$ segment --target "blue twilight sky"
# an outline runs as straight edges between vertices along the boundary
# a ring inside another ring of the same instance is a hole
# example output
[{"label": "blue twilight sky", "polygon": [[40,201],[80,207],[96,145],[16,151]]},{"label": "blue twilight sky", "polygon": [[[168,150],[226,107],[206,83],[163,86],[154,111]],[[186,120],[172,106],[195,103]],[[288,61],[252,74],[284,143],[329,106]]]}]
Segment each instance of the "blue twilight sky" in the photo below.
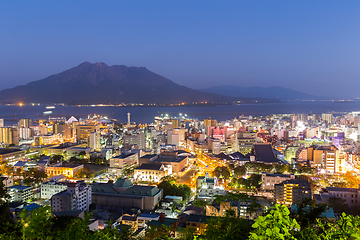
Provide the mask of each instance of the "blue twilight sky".
[{"label": "blue twilight sky", "polygon": [[273,0],[223,1],[177,0],[111,1],[12,1],[0,0],[0,90],[43,78],[78,65],[84,61],[95,62],[104,62],[109,65],[143,66],[182,85],[194,88],[202,88],[224,84],[243,86],[281,86],[298,90],[315,95],[360,97],[360,1],[356,0],[338,1]]}]

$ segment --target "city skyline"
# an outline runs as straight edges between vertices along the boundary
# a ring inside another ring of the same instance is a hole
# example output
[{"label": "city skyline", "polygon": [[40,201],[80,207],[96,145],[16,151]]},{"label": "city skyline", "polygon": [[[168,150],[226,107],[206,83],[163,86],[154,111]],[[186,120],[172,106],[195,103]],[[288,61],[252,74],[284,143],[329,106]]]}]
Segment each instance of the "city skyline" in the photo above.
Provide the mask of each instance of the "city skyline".
[{"label": "city skyline", "polygon": [[179,84],[196,89],[224,84],[247,87],[254,86],[281,86],[319,96],[359,97],[356,90],[359,86],[360,38],[359,30],[360,24],[360,2],[349,0],[346,4],[335,1],[304,1],[242,2],[228,1],[224,3],[212,1],[183,2],[177,1],[168,2],[162,1],[152,2],[142,1],[101,3],[88,1],[66,2],[42,2],[30,3],[24,2],[3,2],[0,11],[0,30],[5,33],[1,38],[0,54],[0,90],[28,83],[68,69],[85,61],[94,62],[104,62],[109,65],[143,66]]}]

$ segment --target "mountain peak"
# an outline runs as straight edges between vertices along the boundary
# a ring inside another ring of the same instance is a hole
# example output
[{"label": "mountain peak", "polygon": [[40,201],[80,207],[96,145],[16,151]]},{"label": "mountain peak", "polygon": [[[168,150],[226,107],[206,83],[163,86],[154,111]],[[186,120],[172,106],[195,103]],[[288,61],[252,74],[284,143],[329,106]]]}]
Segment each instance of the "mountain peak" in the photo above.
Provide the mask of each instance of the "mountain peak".
[{"label": "mountain peak", "polygon": [[41,103],[91,104],[104,103],[157,103],[161,104],[168,103],[216,102],[231,101],[233,98],[197,91],[177,84],[168,79],[150,71],[144,67],[127,67],[123,65],[117,65],[109,66],[102,62],[91,63],[89,62],[84,62],[79,65],[70,69],[37,81],[31,82],[24,86],[20,86],[10,89],[6,89],[0,92],[0,102],[12,103],[20,101],[24,103],[36,102]]}]

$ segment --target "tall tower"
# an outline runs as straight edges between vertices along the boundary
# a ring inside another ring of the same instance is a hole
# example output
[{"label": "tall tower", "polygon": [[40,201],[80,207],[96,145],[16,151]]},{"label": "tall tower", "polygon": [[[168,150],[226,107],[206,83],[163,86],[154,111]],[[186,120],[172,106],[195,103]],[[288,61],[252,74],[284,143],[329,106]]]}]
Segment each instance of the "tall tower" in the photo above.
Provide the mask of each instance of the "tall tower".
[{"label": "tall tower", "polygon": [[127,115],[128,121],[128,125],[130,125],[130,113],[128,111]]}]

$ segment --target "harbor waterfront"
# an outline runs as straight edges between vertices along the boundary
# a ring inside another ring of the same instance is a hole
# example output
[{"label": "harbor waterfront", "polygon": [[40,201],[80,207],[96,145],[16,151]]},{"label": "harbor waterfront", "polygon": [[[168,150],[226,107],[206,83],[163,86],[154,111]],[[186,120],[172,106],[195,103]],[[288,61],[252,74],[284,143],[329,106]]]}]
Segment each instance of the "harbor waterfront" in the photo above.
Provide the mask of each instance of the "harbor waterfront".
[{"label": "harbor waterfront", "polygon": [[44,116],[55,117],[71,117],[72,115],[85,118],[89,115],[97,114],[105,116],[109,118],[116,119],[120,122],[127,122],[127,113],[131,112],[131,121],[138,123],[149,123],[153,122],[155,116],[163,114],[169,114],[169,116],[179,116],[179,114],[187,114],[187,117],[192,118],[202,119],[210,117],[219,121],[227,120],[241,115],[264,116],[271,114],[302,113],[306,114],[311,113],[325,113],[330,112],[336,114],[341,114],[353,111],[360,111],[360,101],[349,101],[345,102],[331,101],[290,101],[292,102],[260,104],[221,105],[205,107],[140,107],[113,107],[103,106],[99,107],[87,106],[70,106],[54,105],[56,108],[49,109],[44,105],[25,105],[21,106],[17,105],[0,105],[0,118],[4,118],[6,124],[12,124],[22,118],[32,118],[30,119],[44,118]]}]

